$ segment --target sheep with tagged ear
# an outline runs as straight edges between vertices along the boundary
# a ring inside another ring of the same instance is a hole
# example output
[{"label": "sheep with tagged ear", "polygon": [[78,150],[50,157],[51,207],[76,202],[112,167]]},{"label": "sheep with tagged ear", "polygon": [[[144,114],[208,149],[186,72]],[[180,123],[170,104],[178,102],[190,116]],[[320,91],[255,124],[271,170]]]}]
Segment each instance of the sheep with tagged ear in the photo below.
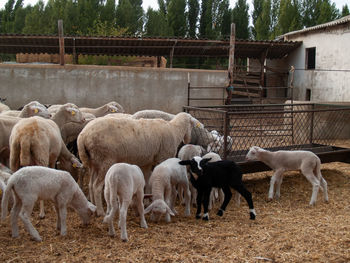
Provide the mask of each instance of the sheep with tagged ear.
[{"label": "sheep with tagged ear", "polygon": [[3,116],[10,116],[14,117],[27,118],[33,116],[40,116],[44,118],[50,118],[51,116],[46,107],[37,101],[32,101],[30,102],[24,106],[23,106],[22,110],[18,111],[14,110],[5,111],[0,114]]},{"label": "sheep with tagged ear", "polygon": [[190,216],[190,195],[189,184],[187,176],[186,167],[179,165],[180,158],[170,158],[157,165],[154,169],[152,173],[149,181],[151,186],[152,192],[152,203],[146,208],[145,213],[151,212],[151,219],[159,221],[162,215],[165,215],[165,221],[170,223],[171,219],[170,216],[174,216],[177,213],[175,209],[175,204],[177,193],[176,187],[182,188],[184,193],[185,199],[185,216]]},{"label": "sheep with tagged ear", "polygon": [[[13,172],[17,171],[20,167],[36,165],[45,166],[53,168],[55,167],[56,162],[62,151],[67,152],[68,151],[62,139],[59,127],[70,121],[77,122],[84,122],[84,118],[78,108],[73,104],[66,104],[61,106],[60,110],[53,116],[51,120],[38,117],[33,117],[22,119],[13,127],[10,137],[10,167]],[[45,216],[43,208],[43,204],[41,201],[40,217],[43,218]]]},{"label": "sheep with tagged ear", "polygon": [[256,216],[251,194],[245,187],[242,181],[242,172],[234,162],[225,160],[209,163],[210,159],[202,159],[199,155],[190,160],[180,161],[179,164],[184,165],[189,165],[191,172],[191,182],[197,190],[197,208],[196,217],[197,219],[201,218],[201,207],[203,202],[204,214],[202,218],[204,220],[209,220],[209,216],[208,209],[210,194],[212,187],[220,188],[223,190],[225,197],[223,202],[217,214],[217,215],[222,216],[232,196],[230,188],[232,188],[239,192],[247,201],[250,211],[250,219],[254,220]]},{"label": "sheep with tagged ear", "polygon": [[92,108],[80,107],[80,110],[85,113],[89,113],[92,114],[97,117],[101,117],[111,113],[123,113],[125,112],[124,109],[121,105],[116,102],[112,101],[100,107],[96,108]]},{"label": "sheep with tagged ear", "polygon": [[40,166],[23,167],[13,174],[8,181],[2,201],[2,208],[1,219],[5,220],[8,208],[8,201],[12,191],[15,193],[14,205],[11,211],[11,219],[12,237],[19,237],[18,220],[19,215],[25,227],[36,242],[42,240],[38,232],[31,223],[30,218],[35,203],[38,199],[45,200],[50,200],[54,202],[57,214],[57,228],[64,237],[67,233],[66,221],[67,209],[68,206],[73,208],[78,213],[82,220],[84,225],[88,225],[91,217],[96,207],[88,201],[80,188],[68,172],[58,170]]},{"label": "sheep with tagged ear", "polygon": [[152,168],[163,161],[176,155],[177,148],[181,141],[188,143],[191,136],[191,128],[198,124],[188,113],[179,113],[170,122],[159,119],[142,119],[105,117],[97,118],[86,125],[78,137],[78,147],[79,155],[84,166],[88,168],[90,175],[90,179],[89,188],[91,200],[97,205],[97,216],[104,215],[101,195],[104,184],[104,180],[107,170],[115,163],[124,162],[137,165],[141,168],[145,177],[146,185],[145,193],[149,193],[147,185],[151,172]]},{"label": "sheep with tagged ear", "polygon": [[107,205],[107,213],[104,218],[103,222],[108,224],[109,228],[109,236],[115,236],[115,231],[113,223],[114,216],[118,209],[118,201],[119,203],[119,226],[121,230],[121,241],[128,241],[128,237],[126,229],[126,220],[128,207],[134,199],[133,205],[137,207],[137,211],[140,217],[140,223],[142,228],[147,228],[147,224],[144,215],[144,204],[143,204],[145,180],[142,171],[138,166],[125,163],[118,163],[111,166],[107,172],[105,179],[105,183],[104,194]]},{"label": "sheep with tagged ear", "polygon": [[276,184],[275,198],[280,198],[280,189],[283,178],[283,172],[291,170],[301,170],[301,172],[312,185],[313,187],[310,205],[314,205],[316,203],[318,191],[320,187],[323,190],[325,202],[328,202],[327,183],[321,173],[321,162],[318,156],[309,151],[284,151],[282,150],[274,152],[269,151],[256,146],[252,146],[246,156],[246,160],[251,161],[260,161],[264,163],[274,170],[274,174],[271,178],[269,192],[268,196],[269,200],[272,200],[274,195],[274,185]]}]

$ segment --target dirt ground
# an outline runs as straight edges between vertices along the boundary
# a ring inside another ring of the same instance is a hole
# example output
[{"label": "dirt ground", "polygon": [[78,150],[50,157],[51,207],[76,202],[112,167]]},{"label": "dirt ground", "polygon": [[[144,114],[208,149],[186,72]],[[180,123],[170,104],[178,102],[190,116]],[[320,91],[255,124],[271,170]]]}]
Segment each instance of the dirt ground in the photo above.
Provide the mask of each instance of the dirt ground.
[{"label": "dirt ground", "polygon": [[[313,208],[309,206],[312,188],[310,183],[298,172],[289,172],[285,174],[281,189],[281,199],[270,202],[266,201],[271,172],[251,174],[245,176],[246,186],[252,193],[257,215],[256,221],[249,220],[248,206],[243,199],[239,208],[231,201],[226,212],[222,218],[216,216],[217,206],[210,214],[210,222],[194,219],[195,210],[191,209],[191,217],[183,217],[183,206],[177,205],[179,215],[173,217],[171,223],[154,223],[149,220],[149,215],[146,216],[148,229],[140,228],[139,219],[130,211],[127,219],[128,243],[120,241],[120,233],[117,229],[117,237],[112,238],[107,235],[107,226],[102,223],[102,218],[94,218],[91,225],[86,228],[82,227],[80,220],[74,210],[69,210],[67,221],[68,233],[66,237],[61,237],[55,227],[56,216],[51,205],[46,205],[47,217],[41,221],[38,216],[38,206],[35,207],[31,220],[43,239],[40,243],[32,241],[20,222],[20,237],[16,239],[11,238],[9,216],[5,221],[0,223],[0,262],[350,262],[350,164],[340,163],[322,164],[322,173],[328,184],[329,190],[329,203],[323,202],[323,192],[319,192],[317,203]],[[114,222],[117,226],[117,217]]]}]

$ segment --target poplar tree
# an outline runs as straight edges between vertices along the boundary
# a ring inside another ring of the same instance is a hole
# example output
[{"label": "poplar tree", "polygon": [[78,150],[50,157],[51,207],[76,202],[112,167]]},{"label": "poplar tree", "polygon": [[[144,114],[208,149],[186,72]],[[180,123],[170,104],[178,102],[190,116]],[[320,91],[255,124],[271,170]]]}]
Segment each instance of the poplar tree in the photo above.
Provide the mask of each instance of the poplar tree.
[{"label": "poplar tree", "polygon": [[198,0],[188,0],[187,4],[188,6],[188,14],[187,18],[188,24],[188,36],[192,38],[195,38],[197,34],[198,21],[199,11],[199,5]]},{"label": "poplar tree", "polygon": [[184,37],[186,34],[186,23],[187,25],[186,16],[186,11],[185,13],[186,7],[186,1],[184,0],[171,0],[169,3],[167,16],[168,24],[173,36],[180,37]]},{"label": "poplar tree", "polygon": [[342,9],[341,16],[342,17],[346,16],[350,14],[348,5],[346,4],[345,4]]},{"label": "poplar tree", "polygon": [[262,12],[260,14],[255,25],[256,37],[257,40],[268,40],[270,36],[271,16],[271,0],[265,0],[263,4]]},{"label": "poplar tree", "polygon": [[243,39],[249,39],[249,17],[248,10],[249,12],[249,7],[246,1],[247,0],[238,0],[235,5],[233,9],[233,22],[235,23],[236,27],[236,38]]},{"label": "poplar tree", "polygon": [[257,39],[257,34],[256,30],[258,19],[261,15],[263,8],[263,6],[264,0],[253,0],[253,9],[254,7],[252,14],[252,21],[253,25],[252,32],[254,38]]}]

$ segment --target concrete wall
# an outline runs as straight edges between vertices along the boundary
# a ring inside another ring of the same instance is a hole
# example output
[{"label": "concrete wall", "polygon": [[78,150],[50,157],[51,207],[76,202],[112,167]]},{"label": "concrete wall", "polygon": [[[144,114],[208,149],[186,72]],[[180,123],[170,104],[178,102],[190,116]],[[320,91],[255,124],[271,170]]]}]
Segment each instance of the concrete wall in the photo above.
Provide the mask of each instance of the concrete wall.
[{"label": "concrete wall", "polygon": [[[192,86],[224,86],[227,81],[227,71],[170,69],[131,67],[89,66],[75,65],[67,65],[63,66],[53,65],[0,64],[0,98],[7,98],[6,102],[11,108],[16,109],[32,100],[37,100],[42,103],[49,104],[61,104],[67,102],[72,102],[79,106],[97,107],[110,101],[115,101],[119,103],[130,113],[145,109],[157,109],[173,113],[182,112],[182,106],[187,105],[188,72]],[[222,97],[222,90],[197,92],[196,96],[207,97]]]},{"label": "concrete wall", "polygon": [[[329,101],[334,101],[338,102],[345,101],[350,101],[349,82],[350,84],[350,50],[349,46],[350,40],[350,23],[344,25],[330,27],[321,31],[310,31],[306,33],[293,35],[289,35],[287,40],[294,41],[302,41],[303,43],[300,47],[288,56],[287,60],[289,65],[293,65],[296,69],[294,79],[295,92],[294,93],[294,99],[299,100],[305,100],[306,96],[306,89],[311,89],[311,100],[316,102]],[[316,70],[305,70],[305,48],[316,47]]]}]

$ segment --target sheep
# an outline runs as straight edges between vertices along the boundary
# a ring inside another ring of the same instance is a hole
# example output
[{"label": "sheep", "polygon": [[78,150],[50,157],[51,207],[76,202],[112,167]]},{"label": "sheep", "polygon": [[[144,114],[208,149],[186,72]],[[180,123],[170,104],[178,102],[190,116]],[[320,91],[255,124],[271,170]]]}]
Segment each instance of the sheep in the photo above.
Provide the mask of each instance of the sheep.
[{"label": "sheep", "polygon": [[159,119],[141,119],[105,117],[94,119],[86,125],[78,137],[78,152],[84,166],[89,169],[90,177],[89,189],[92,202],[97,205],[97,216],[104,215],[101,196],[105,175],[110,166],[115,163],[124,162],[137,165],[142,169],[146,180],[146,193],[149,193],[147,186],[149,176],[152,168],[161,162],[176,155],[177,148],[181,141],[188,143],[190,139],[192,126],[198,125],[188,113],[179,113],[169,122]]},{"label": "sheep", "polygon": [[[4,191],[5,191],[7,182],[8,180],[11,176],[12,175],[12,171],[7,167],[1,163],[0,164],[0,195],[3,195]],[[13,198],[11,195],[10,200],[10,201],[11,206],[13,202]]]},{"label": "sheep", "polygon": [[[201,125],[194,126],[191,133],[191,138],[190,143],[195,145],[199,145],[205,148],[206,148],[209,143],[213,142],[215,138],[214,138],[210,132],[205,129],[203,125],[199,121],[192,117],[195,121],[196,121]],[[133,118],[138,119],[143,118],[147,119],[151,119],[160,118],[169,121],[173,119],[175,115],[163,111],[155,110],[143,110],[137,112],[133,114]]]},{"label": "sheep", "polygon": [[[68,121],[83,122],[84,120],[81,113],[78,108],[71,104],[66,104],[61,106],[60,110],[50,120],[39,117],[33,117],[22,119],[13,127],[10,137],[10,167],[13,172],[17,171],[20,167],[34,165],[48,166],[49,167],[54,168],[57,160],[62,151],[68,151],[61,137],[59,126],[61,126]],[[40,218],[44,218],[43,204],[41,201],[41,207]]]},{"label": "sheep", "polygon": [[[222,155],[224,154],[224,146],[225,140],[224,136],[220,135],[220,133],[215,130],[212,130],[211,133],[214,138],[214,140],[208,144],[207,148],[207,152],[214,152],[219,154]],[[232,137],[228,136],[227,137],[227,151],[229,151],[231,150],[233,145],[233,141]]]},{"label": "sheep", "polygon": [[[201,146],[197,145],[189,144],[185,144],[187,145],[182,146],[179,151],[178,154],[179,159],[183,160],[187,160],[191,159],[195,156],[202,156],[203,152],[204,154],[204,150]],[[191,204],[195,205],[194,204],[196,203],[196,199],[197,193],[196,189],[190,183],[191,200]],[[182,191],[180,189],[179,194],[180,198],[180,202],[182,203],[183,195]],[[190,179],[189,167],[187,167],[186,166],[188,179]]]},{"label": "sheep", "polygon": [[175,205],[176,197],[177,193],[176,188],[178,186],[183,189],[184,194],[185,198],[185,216],[190,216],[190,202],[191,196],[189,188],[189,184],[187,176],[186,167],[179,165],[179,161],[182,161],[178,158],[170,158],[157,165],[154,169],[151,175],[149,182],[151,186],[152,190],[152,203],[146,208],[145,212],[146,214],[150,212],[152,213],[152,218],[159,220],[164,213],[166,222],[171,222],[170,215],[174,216],[177,213],[175,209]]},{"label": "sheep", "polygon": [[251,194],[245,187],[242,181],[242,172],[235,163],[236,162],[226,160],[209,163],[210,158],[204,159],[198,156],[196,156],[190,160],[179,161],[179,164],[184,165],[190,165],[191,175],[191,182],[197,190],[197,208],[196,217],[197,219],[201,218],[201,206],[203,201],[204,214],[202,218],[204,220],[209,220],[208,206],[209,202],[210,194],[212,187],[217,187],[223,190],[225,197],[223,202],[217,214],[219,216],[223,216],[225,210],[232,196],[230,186],[240,193],[247,201],[250,210],[250,219],[254,220],[256,216]]},{"label": "sheep", "polygon": [[88,201],[80,188],[68,172],[58,170],[39,166],[23,167],[13,174],[8,181],[2,201],[2,210],[1,217],[4,221],[7,215],[8,202],[12,189],[15,194],[14,206],[11,211],[11,217],[12,237],[15,238],[19,236],[18,226],[17,221],[19,216],[23,222],[25,227],[35,241],[42,241],[41,237],[30,221],[30,216],[32,212],[34,204],[37,199],[50,200],[54,202],[57,214],[57,228],[64,237],[67,233],[66,222],[67,206],[73,207],[80,216],[84,225],[88,225],[91,217],[94,212],[96,207]]},{"label": "sheep", "polygon": [[97,117],[101,117],[104,116],[109,113],[123,113],[125,112],[122,106],[116,102],[112,101],[100,107],[93,109],[95,108],[92,108],[80,107],[80,111],[83,112],[92,114]]},{"label": "sheep", "polygon": [[7,100],[5,99],[6,100],[1,100],[1,97],[0,100],[0,113],[11,110],[10,107],[3,103],[3,101]]},{"label": "sheep", "polygon": [[44,118],[50,118],[51,116],[46,107],[40,103],[36,101],[32,101],[25,105],[21,111],[17,111],[11,110],[5,111],[0,114],[3,116],[10,116],[14,117],[27,118],[33,116],[40,116]]},{"label": "sheep", "polygon": [[113,221],[115,214],[118,208],[118,200],[120,205],[119,216],[119,226],[121,229],[121,240],[126,242],[128,239],[126,228],[126,220],[128,207],[134,199],[141,222],[140,223],[142,228],[148,228],[144,215],[144,204],[143,204],[145,180],[142,171],[138,166],[125,163],[118,163],[111,166],[107,172],[105,179],[104,195],[107,205],[107,213],[103,221],[105,223],[109,225],[109,235],[115,237],[115,231]]},{"label": "sheep", "polygon": [[270,186],[268,195],[268,199],[272,201],[274,194],[274,186],[276,182],[276,188],[275,197],[280,198],[280,189],[283,178],[283,172],[290,170],[301,170],[301,172],[312,185],[313,187],[312,196],[309,204],[313,205],[316,203],[318,191],[320,186],[324,193],[324,198],[325,202],[328,202],[327,184],[321,173],[321,162],[318,156],[309,151],[283,151],[283,150],[272,152],[261,148],[257,146],[252,146],[246,156],[246,160],[251,161],[261,161],[270,167],[274,172],[270,182]]}]

